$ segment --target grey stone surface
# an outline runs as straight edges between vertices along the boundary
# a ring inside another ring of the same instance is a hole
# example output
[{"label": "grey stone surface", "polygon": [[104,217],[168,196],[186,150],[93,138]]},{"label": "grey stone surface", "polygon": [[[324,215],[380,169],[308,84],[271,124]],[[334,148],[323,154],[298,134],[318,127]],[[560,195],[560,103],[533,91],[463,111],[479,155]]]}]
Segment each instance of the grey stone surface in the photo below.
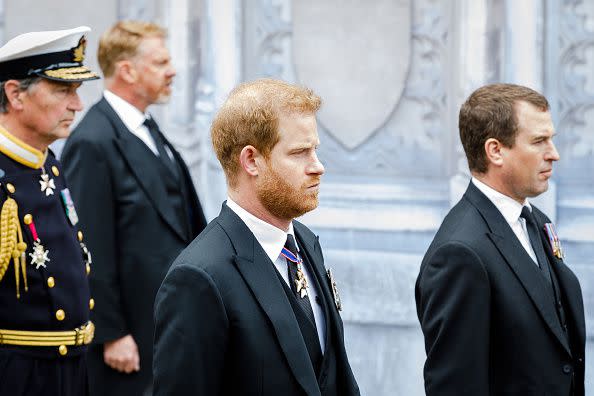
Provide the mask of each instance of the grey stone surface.
[{"label": "grey stone surface", "polygon": [[422,333],[418,327],[377,326],[378,325],[352,324],[347,322],[345,327],[346,345],[352,369],[360,387],[362,396],[424,396],[423,380],[421,375],[425,357]]},{"label": "grey stone surface", "polygon": [[414,285],[422,257],[421,255],[391,253],[387,252],[336,250],[324,250],[326,267],[332,268],[339,290],[343,305],[343,318],[350,322],[365,324],[369,327],[374,326],[417,326],[416,311],[414,297]]},{"label": "grey stone surface", "polygon": [[312,88],[326,100],[318,116],[319,120],[340,143],[349,149],[353,149],[368,139],[371,134],[385,122],[397,104],[404,89],[410,62],[411,30],[411,0],[375,0],[371,7],[368,2],[336,0],[301,0],[292,2],[292,20],[293,24],[292,45],[293,60],[296,74],[300,82]]}]

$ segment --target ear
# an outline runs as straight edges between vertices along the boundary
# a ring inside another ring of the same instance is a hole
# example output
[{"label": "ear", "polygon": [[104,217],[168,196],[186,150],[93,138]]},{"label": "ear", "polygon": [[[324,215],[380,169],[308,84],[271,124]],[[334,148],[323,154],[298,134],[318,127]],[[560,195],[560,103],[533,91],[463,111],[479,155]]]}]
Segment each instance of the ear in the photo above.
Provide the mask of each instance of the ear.
[{"label": "ear", "polygon": [[498,140],[493,138],[490,138],[485,141],[484,147],[487,159],[487,162],[499,167],[503,165],[504,155],[503,157],[502,149],[505,147]]},{"label": "ear", "polygon": [[250,145],[244,147],[240,153],[239,158],[240,163],[241,167],[248,175],[253,176],[259,176],[259,167],[261,166],[263,158],[262,154],[254,147]]},{"label": "ear", "polygon": [[9,104],[12,109],[17,110],[23,110],[23,101],[22,103],[23,96],[27,94],[27,91],[20,90],[20,83],[16,80],[9,80],[4,83],[4,88],[7,99]]},{"label": "ear", "polygon": [[135,83],[137,79],[138,73],[133,63],[129,60],[123,60],[116,63],[115,68],[116,73],[121,79],[127,83],[131,84]]}]

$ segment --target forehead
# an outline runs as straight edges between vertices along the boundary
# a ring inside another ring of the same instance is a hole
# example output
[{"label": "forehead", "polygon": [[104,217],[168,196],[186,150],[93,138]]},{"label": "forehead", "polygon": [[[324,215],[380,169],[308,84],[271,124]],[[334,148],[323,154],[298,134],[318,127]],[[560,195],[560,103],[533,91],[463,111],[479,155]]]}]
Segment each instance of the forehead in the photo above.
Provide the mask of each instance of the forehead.
[{"label": "forehead", "polygon": [[45,90],[50,91],[55,89],[64,88],[70,88],[75,89],[79,88],[82,84],[82,82],[68,82],[49,80],[51,79],[40,78],[40,80],[32,86],[36,89],[41,88],[41,90]]},{"label": "forehead", "polygon": [[533,132],[542,132],[548,130],[552,133],[553,131],[553,124],[550,112],[525,101],[519,101],[514,104],[514,109],[518,124],[518,129],[521,131],[526,129]]},{"label": "forehead", "polygon": [[315,115],[311,113],[280,113],[278,126],[280,141],[283,142],[307,142],[311,141],[316,144],[318,143],[317,125]]},{"label": "forehead", "polygon": [[151,56],[160,55],[164,53],[167,54],[168,50],[166,46],[164,37],[158,36],[150,36],[143,39],[140,43],[138,47],[138,55],[143,57],[146,56]]}]

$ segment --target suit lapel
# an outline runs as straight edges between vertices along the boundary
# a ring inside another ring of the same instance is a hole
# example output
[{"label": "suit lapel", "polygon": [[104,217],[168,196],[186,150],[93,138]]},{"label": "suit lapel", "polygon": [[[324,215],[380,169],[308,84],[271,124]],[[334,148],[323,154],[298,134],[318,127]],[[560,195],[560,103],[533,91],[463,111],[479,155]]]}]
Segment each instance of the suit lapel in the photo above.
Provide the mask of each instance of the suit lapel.
[{"label": "suit lapel", "polygon": [[[294,227],[298,243],[303,247],[303,251],[312,267],[321,289],[321,293],[325,303],[324,308],[327,330],[331,325],[335,335],[340,337],[342,335],[338,325],[340,320],[338,312],[335,308],[333,295],[330,289],[329,283],[323,262],[323,258],[317,237],[313,238],[309,237],[305,233],[301,231],[301,225],[294,222]],[[329,331],[326,331],[326,347],[329,348]]]},{"label": "suit lapel", "polygon": [[98,108],[107,116],[117,133],[116,145],[132,174],[148,197],[150,202],[166,224],[184,241],[188,239],[183,230],[186,229],[178,222],[178,218],[168,199],[164,184],[161,181],[158,172],[151,172],[150,170],[155,168],[152,156],[155,156],[142,141],[128,130],[117,114],[104,98],[98,104]]},{"label": "suit lapel", "polygon": [[273,264],[249,229],[237,215],[224,204],[218,221],[228,234],[236,249],[235,264],[258,303],[273,326],[278,342],[297,381],[308,395],[320,395],[315,373],[312,366],[297,320],[288,301]]},{"label": "suit lapel", "polygon": [[535,214],[547,256],[551,265],[551,269],[556,274],[562,295],[564,296],[564,308],[569,311],[570,316],[575,323],[578,334],[580,344],[585,343],[585,323],[583,314],[584,310],[581,288],[578,280],[574,273],[569,269],[562,259],[558,259],[554,254],[547,235],[545,231],[544,226],[548,219],[544,218],[544,215],[536,208],[532,210]]},{"label": "suit lapel", "polygon": [[554,297],[543,276],[538,272],[538,268],[527,253],[502,215],[490,200],[471,182],[466,192],[465,196],[479,211],[491,230],[488,236],[495,245],[524,288],[543,319],[552,332],[567,352],[571,354],[569,346],[558,319],[554,304]]}]

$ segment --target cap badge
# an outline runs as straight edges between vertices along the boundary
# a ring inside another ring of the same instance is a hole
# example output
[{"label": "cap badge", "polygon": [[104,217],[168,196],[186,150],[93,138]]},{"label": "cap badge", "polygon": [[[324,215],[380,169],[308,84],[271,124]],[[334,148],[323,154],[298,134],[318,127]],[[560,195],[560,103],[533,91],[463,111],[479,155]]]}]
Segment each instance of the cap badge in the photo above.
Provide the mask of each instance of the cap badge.
[{"label": "cap badge", "polygon": [[86,40],[85,36],[82,36],[78,43],[77,47],[73,48],[73,61],[76,62],[83,62],[85,56],[86,44]]}]

